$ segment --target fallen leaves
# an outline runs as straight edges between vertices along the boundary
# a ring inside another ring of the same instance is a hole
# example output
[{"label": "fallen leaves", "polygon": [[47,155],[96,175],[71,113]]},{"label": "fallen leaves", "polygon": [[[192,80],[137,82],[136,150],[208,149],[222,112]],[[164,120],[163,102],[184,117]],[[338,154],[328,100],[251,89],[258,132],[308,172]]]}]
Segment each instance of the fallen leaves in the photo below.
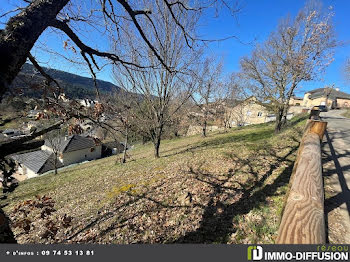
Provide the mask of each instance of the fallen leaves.
[{"label": "fallen leaves", "polygon": [[[96,161],[62,173],[58,176],[33,179],[33,183],[43,181],[32,187],[32,191],[54,185],[53,189],[47,190],[47,196],[26,200],[16,205],[12,205],[11,218],[14,222],[27,218],[31,221],[24,221],[14,230],[19,243],[55,243],[59,242],[72,243],[176,243],[180,242],[217,243],[242,243],[257,242],[272,243],[278,222],[277,204],[263,194],[254,194],[268,184],[273,184],[286,167],[293,163],[294,150],[298,145],[298,132],[290,131],[281,134],[283,139],[273,139],[250,142],[239,140],[239,133],[234,132],[216,135],[212,134],[203,146],[200,137],[185,138],[165,143],[164,156],[156,160],[151,157],[152,147],[142,147],[132,153],[136,160],[125,165],[114,165],[113,157]],[[236,132],[259,132],[257,128],[240,130]],[[266,133],[266,127],[261,127],[262,132]],[[283,189],[275,193],[283,194]],[[275,201],[281,201],[282,195]]]}]

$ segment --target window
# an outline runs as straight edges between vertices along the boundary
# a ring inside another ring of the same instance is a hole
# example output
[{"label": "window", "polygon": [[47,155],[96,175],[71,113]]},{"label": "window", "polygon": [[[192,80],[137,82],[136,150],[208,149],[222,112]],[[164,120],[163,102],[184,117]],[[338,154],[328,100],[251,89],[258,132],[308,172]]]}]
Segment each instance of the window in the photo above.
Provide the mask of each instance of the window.
[{"label": "window", "polygon": [[93,146],[91,149],[90,147],[90,152],[94,152],[95,150],[95,148]]},{"label": "window", "polygon": [[262,112],[258,112],[258,117],[261,117],[262,116]]}]

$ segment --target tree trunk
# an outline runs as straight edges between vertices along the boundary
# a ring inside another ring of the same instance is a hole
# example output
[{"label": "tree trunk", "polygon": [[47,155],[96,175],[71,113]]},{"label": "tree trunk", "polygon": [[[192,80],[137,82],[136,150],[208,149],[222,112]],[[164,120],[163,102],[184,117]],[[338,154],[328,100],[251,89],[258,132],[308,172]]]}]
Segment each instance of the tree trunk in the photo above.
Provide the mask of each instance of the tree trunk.
[{"label": "tree trunk", "polygon": [[276,114],[276,118],[275,131],[276,134],[280,132],[285,126],[287,124],[287,120],[288,106],[284,105],[284,106],[279,108]]},{"label": "tree trunk", "polygon": [[159,158],[160,157],[159,153],[160,145],[160,140],[161,142],[160,138],[157,138],[154,144],[154,154],[155,158]]},{"label": "tree trunk", "polygon": [[54,174],[57,175],[58,174],[57,167],[57,160],[58,156],[56,152],[54,155],[55,159],[54,160],[54,170],[55,170]]},{"label": "tree trunk", "polygon": [[143,145],[146,144],[147,140],[146,136],[142,136],[142,143]]},{"label": "tree trunk", "polygon": [[154,154],[155,158],[159,158],[160,156],[159,152],[161,140],[161,138],[163,130],[163,127],[162,124],[158,130],[158,132],[156,132],[156,136],[153,142],[154,146]]},{"label": "tree trunk", "polygon": [[0,243],[17,243],[17,242],[14,237],[14,235],[10,227],[10,221],[9,219],[1,208],[0,206]]},{"label": "tree trunk", "polygon": [[123,156],[122,163],[126,163],[127,150],[128,138],[128,128],[126,128],[126,132],[124,145]]},{"label": "tree trunk", "polygon": [[57,15],[70,0],[36,0],[18,14],[10,19],[4,29],[0,31],[0,55],[1,59],[0,68],[0,101],[10,85],[17,75],[25,62],[30,51],[40,36],[56,17]]},{"label": "tree trunk", "polygon": [[207,136],[207,120],[205,119],[203,124],[202,131],[202,136],[205,137]]}]

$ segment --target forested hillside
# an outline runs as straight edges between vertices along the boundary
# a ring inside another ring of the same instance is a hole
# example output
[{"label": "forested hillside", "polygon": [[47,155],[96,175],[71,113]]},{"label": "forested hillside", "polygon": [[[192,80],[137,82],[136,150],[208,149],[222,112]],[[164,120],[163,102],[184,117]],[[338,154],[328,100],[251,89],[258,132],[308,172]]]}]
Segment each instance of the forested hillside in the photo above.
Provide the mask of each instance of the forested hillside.
[{"label": "forested hillside", "polygon": [[[54,69],[44,68],[45,71],[56,80],[57,80],[63,89],[66,95],[71,98],[95,98],[96,94],[93,79],[62,71]],[[42,93],[42,89],[39,90],[36,86],[41,83],[45,80],[40,74],[34,67],[33,65],[27,63],[23,65],[23,66],[21,71],[12,84],[16,91],[23,94],[27,96],[36,97],[41,97]],[[113,84],[109,82],[101,80],[97,80],[97,85],[101,93],[108,93],[117,91],[120,91],[120,88]]]}]

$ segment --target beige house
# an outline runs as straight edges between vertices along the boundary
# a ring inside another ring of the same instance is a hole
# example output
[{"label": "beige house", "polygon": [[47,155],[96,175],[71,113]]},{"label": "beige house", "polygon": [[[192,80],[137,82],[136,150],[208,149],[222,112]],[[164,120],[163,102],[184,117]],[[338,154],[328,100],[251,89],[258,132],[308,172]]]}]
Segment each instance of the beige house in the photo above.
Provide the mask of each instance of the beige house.
[{"label": "beige house", "polygon": [[350,107],[350,94],[344,93],[346,92],[340,92],[338,88],[334,89],[324,88],[320,88],[305,93],[302,105],[310,108],[314,106],[325,105],[330,108],[337,108]]},{"label": "beige house", "polygon": [[25,175],[29,178],[35,177],[41,174],[54,170],[55,156],[54,152],[58,152],[57,167],[58,168],[85,161],[93,160],[101,157],[101,143],[90,137],[85,137],[77,135],[54,139],[53,141],[46,140],[41,149],[36,151],[12,156],[12,157],[18,165],[18,171],[23,175]]},{"label": "beige house", "polygon": [[[231,126],[244,126],[254,124],[259,124],[273,121],[277,120],[275,114],[269,110],[265,103],[260,102],[256,97],[252,96],[239,103],[231,109],[230,116],[231,122]],[[292,118],[294,114],[293,112],[288,112],[287,117],[288,120]]]},{"label": "beige house", "polygon": [[294,106],[299,106],[303,105],[303,100],[305,100],[301,97],[298,97],[295,96],[291,97],[291,98],[289,102],[289,105]]},{"label": "beige house", "polygon": [[231,126],[243,126],[253,124],[258,124],[267,122],[267,120],[271,114],[269,112],[265,105],[259,101],[253,96],[252,96],[239,103],[234,107],[232,108],[230,112],[230,116]]}]

